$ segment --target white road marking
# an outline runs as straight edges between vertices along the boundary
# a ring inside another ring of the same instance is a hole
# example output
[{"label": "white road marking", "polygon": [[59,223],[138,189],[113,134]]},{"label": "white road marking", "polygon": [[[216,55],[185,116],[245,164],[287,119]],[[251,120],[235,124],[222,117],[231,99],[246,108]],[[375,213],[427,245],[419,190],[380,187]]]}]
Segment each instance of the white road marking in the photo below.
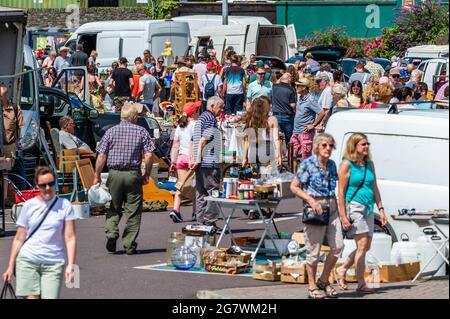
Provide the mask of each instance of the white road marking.
[{"label": "white road marking", "polygon": [[[277,222],[289,220],[296,219],[299,217],[297,216],[301,216],[301,213],[297,213],[292,215],[291,215],[288,217],[286,217],[274,218],[274,221]],[[253,221],[247,223],[249,224],[261,224],[263,223],[262,220],[256,220],[258,221]]]}]

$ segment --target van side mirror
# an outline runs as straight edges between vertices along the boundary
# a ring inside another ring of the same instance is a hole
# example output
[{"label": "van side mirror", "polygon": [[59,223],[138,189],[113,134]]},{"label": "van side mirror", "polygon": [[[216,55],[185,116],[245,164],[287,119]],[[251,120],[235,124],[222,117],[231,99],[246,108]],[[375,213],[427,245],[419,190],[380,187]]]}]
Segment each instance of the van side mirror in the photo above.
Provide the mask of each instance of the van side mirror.
[{"label": "van side mirror", "polygon": [[98,111],[94,109],[90,109],[88,113],[89,120],[90,119],[97,119],[99,117],[99,113]]}]

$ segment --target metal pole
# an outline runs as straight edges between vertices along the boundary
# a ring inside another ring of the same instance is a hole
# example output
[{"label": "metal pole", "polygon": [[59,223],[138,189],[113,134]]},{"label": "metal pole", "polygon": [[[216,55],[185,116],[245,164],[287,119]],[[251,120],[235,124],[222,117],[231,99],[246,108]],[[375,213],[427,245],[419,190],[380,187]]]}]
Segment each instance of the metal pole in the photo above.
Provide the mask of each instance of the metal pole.
[{"label": "metal pole", "polygon": [[228,8],[228,0],[222,0],[222,11],[223,25],[228,25],[228,17],[229,13]]}]

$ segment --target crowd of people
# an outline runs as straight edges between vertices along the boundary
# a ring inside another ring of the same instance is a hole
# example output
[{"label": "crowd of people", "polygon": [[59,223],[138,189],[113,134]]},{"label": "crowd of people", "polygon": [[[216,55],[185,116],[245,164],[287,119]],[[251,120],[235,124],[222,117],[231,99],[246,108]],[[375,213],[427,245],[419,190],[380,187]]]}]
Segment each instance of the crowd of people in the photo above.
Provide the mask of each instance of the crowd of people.
[{"label": "crowd of people", "polygon": [[[209,195],[220,191],[222,175],[220,170],[222,143],[218,119],[226,119],[225,115],[238,115],[244,127],[241,164],[280,167],[285,159],[282,136],[286,145],[291,144],[295,158],[302,159],[291,185],[292,191],[318,215],[328,212],[330,220],[324,225],[304,225],[310,298],[337,297],[337,292],[327,280],[343,249],[344,235],[355,239],[357,248],[335,272],[340,289],[348,289],[344,274],[355,264],[359,291],[369,293],[375,291],[366,285],[364,278],[365,254],[370,249],[374,228],[374,206],[380,213],[382,226],[387,223],[367,138],[364,134],[356,133],[349,138],[339,167],[331,158],[335,144],[334,137],[323,132],[334,108],[379,108],[395,102],[399,108],[435,108],[433,100],[448,98],[448,84],[445,74],[431,91],[423,80],[421,70],[411,69],[408,77],[402,76],[404,70],[395,66],[387,72],[371,59],[357,64],[349,82],[345,82],[342,70],[332,70],[328,63],[319,64],[310,53],[304,62],[299,61],[284,70],[274,70],[270,61],[258,61],[253,54],[248,59],[227,48],[222,65],[213,51],[198,56],[178,57],[175,72],[197,72],[202,99],[184,105],[174,136],[171,154],[171,168],[181,180],[191,171],[195,172],[196,196],[191,219],[211,228],[216,234],[222,231],[216,224],[219,218],[218,208],[206,199]],[[148,49],[135,59],[133,69],[129,71],[126,57],[114,62],[105,79],[96,72],[95,51],[88,57],[80,44],[69,58],[69,48],[62,47],[57,56],[54,52],[43,62],[45,85],[53,85],[56,77],[64,68],[71,66],[87,66],[89,90],[93,92],[102,89],[104,94],[94,103],[120,114],[122,123],[106,131],[96,149],[97,155],[94,184],[101,183],[101,173],[106,166],[109,172],[106,184],[112,197],[106,216],[106,251],[115,254],[119,234],[119,222],[125,213],[127,217],[122,243],[128,256],[138,253],[137,238],[140,230],[143,198],[142,185],[148,183],[151,174],[154,145],[149,132],[137,125],[138,111],[129,101],[140,101],[156,114],[159,107],[158,99],[169,100],[174,96],[163,57],[154,58]],[[72,280],[75,261],[76,241],[73,209],[68,201],[56,199],[55,174],[49,168],[38,168],[35,181],[42,195],[24,204],[18,223],[18,230],[12,246],[10,260],[3,278],[10,281],[15,266],[17,273],[17,292],[19,296],[54,298],[58,296],[62,277]],[[69,117],[62,117],[60,139],[68,147],[92,152],[82,141],[74,139],[73,120]],[[315,280],[321,245],[325,237],[331,249],[319,281]],[[182,222],[181,193],[176,192],[174,209],[168,214],[174,222]],[[64,271],[64,245],[67,251],[68,265]],[[320,68],[315,74],[310,73],[312,68]]]}]

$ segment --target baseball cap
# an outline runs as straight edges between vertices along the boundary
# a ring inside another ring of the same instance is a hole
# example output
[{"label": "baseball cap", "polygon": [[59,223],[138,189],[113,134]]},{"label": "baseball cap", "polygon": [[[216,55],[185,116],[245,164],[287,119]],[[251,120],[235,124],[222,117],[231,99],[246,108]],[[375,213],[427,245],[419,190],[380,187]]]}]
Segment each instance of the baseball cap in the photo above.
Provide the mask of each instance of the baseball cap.
[{"label": "baseball cap", "polygon": [[128,63],[128,62],[127,58],[123,57],[122,56],[119,60],[120,63],[123,64]]},{"label": "baseball cap", "polygon": [[257,61],[256,66],[257,67],[264,67],[264,62],[260,60],[261,61]]},{"label": "baseball cap", "polygon": [[195,113],[196,110],[202,105],[202,101],[199,101],[195,102],[189,102],[184,105],[183,109],[183,113],[184,113],[188,116],[190,116]]},{"label": "baseball cap", "polygon": [[217,68],[217,67],[213,62],[209,62],[207,65],[207,68],[208,70]]},{"label": "baseball cap", "polygon": [[400,75],[400,70],[397,68],[392,68],[389,73],[391,75]]},{"label": "baseball cap", "polygon": [[299,80],[294,83],[298,86],[301,86],[310,87],[311,83],[310,83],[309,79],[305,78],[300,78]]}]

